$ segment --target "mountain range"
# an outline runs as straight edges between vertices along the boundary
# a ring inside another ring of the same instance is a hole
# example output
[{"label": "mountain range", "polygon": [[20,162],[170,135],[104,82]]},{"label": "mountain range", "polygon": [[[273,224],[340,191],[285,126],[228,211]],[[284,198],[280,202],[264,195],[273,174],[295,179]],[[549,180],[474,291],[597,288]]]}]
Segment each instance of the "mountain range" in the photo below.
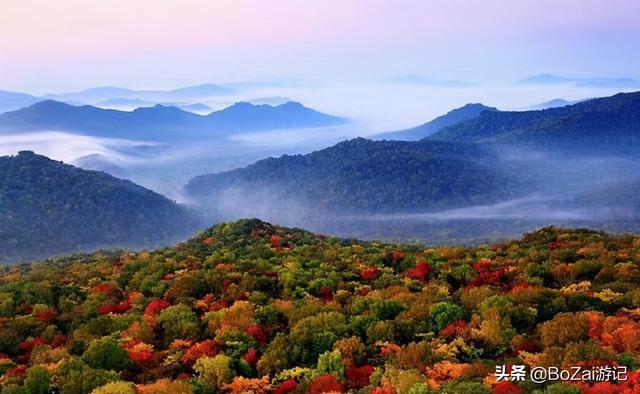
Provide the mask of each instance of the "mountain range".
[{"label": "mountain range", "polygon": [[559,84],[572,85],[580,87],[597,88],[611,88],[615,89],[634,88],[640,88],[640,81],[632,78],[624,77],[585,77],[563,76],[545,73],[546,74],[538,74],[519,80],[518,83],[524,85],[555,85]]},{"label": "mountain range", "polygon": [[4,91],[0,91],[0,114],[5,112],[12,111],[32,105],[41,100],[41,99],[31,95],[23,93]]},{"label": "mountain range", "polygon": [[113,98],[98,102],[95,106],[101,108],[127,111],[145,107],[152,107],[158,104],[165,106],[172,106],[188,112],[192,112],[202,114],[211,112],[212,108],[202,103],[172,102],[167,102],[159,103],[133,98]]},{"label": "mountain range", "polygon": [[[634,202],[621,203],[633,196],[633,186],[637,185],[638,157],[640,153],[640,93],[627,93],[582,102],[564,107],[535,111],[511,112],[484,109],[477,105],[470,108],[482,109],[477,116],[454,122],[420,141],[374,141],[363,139],[350,140],[309,154],[266,159],[241,169],[196,177],[186,185],[185,191],[207,211],[227,218],[258,216],[294,225],[311,226],[322,220],[321,230],[350,236],[354,227],[358,236],[387,236],[397,230],[385,228],[391,222],[411,237],[435,237],[435,231],[452,234],[449,224],[484,237],[489,228],[499,228],[524,230],[550,220],[574,225],[615,224],[619,213],[625,218],[639,214],[627,208],[638,207]],[[623,201],[611,200],[594,211],[592,201],[603,200],[597,192],[615,186]],[[412,230],[404,218],[428,219],[431,227]],[[344,232],[342,225],[351,218],[369,218]],[[480,217],[500,221],[481,224]]]},{"label": "mountain range", "polygon": [[205,136],[222,136],[226,133],[288,128],[330,126],[345,123],[346,119],[321,113],[294,102],[290,102],[276,106],[239,103],[205,116],[199,115],[176,108],[159,105],[149,108],[139,108],[131,112],[103,109],[87,105],[76,106],[52,100],[34,103],[32,106],[0,115],[0,133],[23,131],[52,130],[75,132],[86,135],[117,138],[155,138],[159,139],[198,138]]},{"label": "mountain range", "polygon": [[591,98],[584,99],[572,100],[568,100],[560,98],[556,98],[551,100],[534,105],[529,109],[535,110],[539,110],[553,108],[564,107],[564,106],[576,104],[580,102],[589,100]]},{"label": "mountain range", "polygon": [[60,254],[84,251],[102,248],[152,247],[171,243],[193,233],[201,223],[194,213],[162,196],[128,181],[115,178],[102,172],[82,170],[24,150],[16,156],[0,156],[0,250],[0,261],[20,261]]},{"label": "mountain range", "polygon": [[198,100],[214,97],[225,96],[236,93],[236,89],[229,86],[210,84],[199,85],[167,90],[137,90],[119,87],[97,87],[75,92],[63,93],[54,93],[37,96],[25,93],[5,91],[0,91],[0,114],[6,112],[13,111],[30,106],[38,102],[48,100],[54,100],[77,106],[86,105],[94,105],[100,107],[114,107],[114,109],[132,109],[140,107],[147,107],[159,104],[176,106],[188,111],[200,113],[209,112],[210,108],[198,102]]},{"label": "mountain range", "polygon": [[[286,224],[300,225],[343,236],[414,239],[438,241],[493,239],[551,223],[598,226],[617,231],[637,230],[640,207],[637,202],[640,144],[640,92],[616,95],[545,110],[514,112],[497,110],[477,104],[468,105],[418,127],[423,132],[438,131],[418,141],[406,141],[354,139],[304,155],[286,155],[262,160],[243,168],[195,177],[185,187],[186,194],[208,221],[255,216]],[[202,220],[190,210],[140,186],[94,171],[84,171],[25,151],[18,156],[0,158],[0,247],[2,258],[16,260],[100,247],[155,245],[193,231]],[[153,129],[169,134],[181,131],[192,137],[196,132],[252,129],[312,122],[341,122],[345,120],[313,111],[294,102],[275,107],[241,103],[207,116],[198,116],[176,108],[159,106],[128,112],[105,110],[89,106],[78,107],[47,100],[25,109],[0,115],[0,125],[20,125],[23,130],[34,128],[67,128],[78,132],[91,129],[97,135],[117,136],[118,130],[126,129],[128,137]],[[77,164],[106,170],[117,164],[100,155],[89,155]]]},{"label": "mountain range", "polygon": [[404,130],[379,134],[371,138],[381,140],[387,139],[392,140],[417,140],[425,138],[437,132],[446,127],[454,125],[464,121],[478,117],[483,111],[497,111],[496,108],[486,106],[479,103],[471,103],[450,111],[447,113],[419,126]]},{"label": "mountain range", "polygon": [[95,104],[99,102],[116,98],[125,99],[135,99],[158,102],[191,99],[200,99],[209,97],[229,95],[235,93],[236,90],[228,87],[214,84],[202,84],[200,85],[192,86],[168,90],[137,90],[125,88],[108,86],[102,87],[97,87],[75,92],[52,94],[46,94],[42,98],[74,103]]},{"label": "mountain range", "polygon": [[536,111],[485,111],[475,118],[442,129],[428,138],[446,141],[460,141],[490,144],[507,144],[513,148],[534,148],[557,152],[562,151],[574,154],[613,154],[638,155],[640,145],[640,92],[620,93],[613,96],[588,100],[573,105]]}]

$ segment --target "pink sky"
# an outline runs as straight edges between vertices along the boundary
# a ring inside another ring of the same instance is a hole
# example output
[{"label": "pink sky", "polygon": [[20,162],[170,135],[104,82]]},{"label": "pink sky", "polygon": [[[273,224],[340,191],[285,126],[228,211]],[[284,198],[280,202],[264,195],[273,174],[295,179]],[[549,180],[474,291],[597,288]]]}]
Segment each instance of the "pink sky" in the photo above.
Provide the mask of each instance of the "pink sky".
[{"label": "pink sky", "polygon": [[211,0],[8,0],[0,4],[0,89],[29,90],[34,91],[51,89],[66,90],[101,84],[159,86],[192,82],[221,82],[270,76],[316,77],[323,79],[338,74],[361,76],[361,69],[367,68],[369,77],[424,72],[439,78],[483,78],[503,75],[524,77],[527,73],[574,71],[579,74],[637,75],[640,34],[640,2],[633,0],[570,0],[484,1],[442,0],[436,1],[382,0]]}]

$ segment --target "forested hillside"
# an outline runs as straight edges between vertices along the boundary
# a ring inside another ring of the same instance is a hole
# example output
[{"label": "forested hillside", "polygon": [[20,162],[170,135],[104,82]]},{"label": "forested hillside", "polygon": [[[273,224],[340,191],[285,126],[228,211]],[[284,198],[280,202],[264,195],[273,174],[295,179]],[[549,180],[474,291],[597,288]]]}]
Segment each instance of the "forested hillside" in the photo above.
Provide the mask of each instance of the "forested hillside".
[{"label": "forested hillside", "polygon": [[28,260],[34,258],[78,251],[94,250],[99,247],[151,247],[169,244],[185,238],[198,228],[199,223],[189,211],[164,197],[129,181],[122,180],[101,172],[82,170],[30,152],[22,152],[18,155],[0,157],[0,245],[0,261]]},{"label": "forested hillside", "polygon": [[476,118],[447,127],[427,138],[450,141],[478,142],[492,144],[506,144],[511,147],[525,146],[572,155],[588,153],[592,154],[633,155],[640,155],[640,91],[631,93],[620,93],[610,97],[593,99],[562,107],[535,111],[508,112],[504,111],[484,111]]},{"label": "forested hillside", "polygon": [[309,211],[319,211],[339,213],[360,212],[374,213],[407,212],[454,207],[491,202],[512,194],[516,183],[499,172],[482,164],[490,160],[491,155],[477,147],[467,144],[440,142],[375,141],[359,138],[339,143],[335,146],[304,155],[285,156],[262,160],[248,167],[218,174],[206,175],[194,178],[186,187],[187,192],[204,204],[214,203],[227,195],[232,195],[248,208],[253,204],[257,208],[266,205],[285,211],[300,206]]},{"label": "forested hillside", "polygon": [[484,111],[498,111],[493,107],[489,107],[479,103],[470,103],[458,108],[454,109],[449,112],[419,126],[400,131],[390,132],[379,134],[372,137],[375,139],[400,140],[419,140],[427,137],[441,130],[446,127],[452,126],[477,117]]},{"label": "forested hillside", "polygon": [[[640,92],[589,100],[562,107],[536,111],[502,112],[477,104],[455,110],[421,127],[438,123],[439,132],[419,141],[371,141],[360,138],[343,142],[309,154],[266,159],[241,169],[195,177],[186,186],[186,192],[217,218],[230,219],[253,216],[349,235],[342,231],[344,222],[354,218],[347,215],[401,215],[469,207],[487,211],[487,205],[507,204],[487,214],[490,218],[508,215],[531,219],[523,211],[534,217],[561,206],[581,213],[566,215],[571,220],[591,221],[587,226],[612,226],[619,229],[619,216],[629,217],[637,214],[633,185],[640,149]],[[531,199],[546,199],[547,207],[526,207],[509,212],[509,204],[515,199],[526,200]],[[599,208],[614,209],[616,214],[610,217],[598,216],[593,207],[596,200],[608,200]],[[373,222],[383,236],[398,232],[398,228],[387,228],[388,221]],[[467,219],[478,211],[454,212],[454,219]],[[615,181],[616,192],[605,198],[595,195],[602,189],[606,195]],[[424,239],[434,234],[417,232],[410,235]],[[474,226],[478,223],[452,223],[450,227]],[[318,227],[317,218],[335,221]],[[549,223],[564,223],[552,214]],[[637,228],[624,224],[623,229]],[[445,128],[443,123],[454,122]]]},{"label": "forested hillside", "polygon": [[[183,244],[149,253],[105,252],[2,268],[0,274],[0,384],[3,393],[105,394],[110,393],[305,393],[340,392],[385,394],[474,393],[636,393],[640,388],[637,370],[640,365],[640,237],[616,236],[585,230],[566,230],[548,227],[524,236],[521,240],[472,248],[409,246],[343,240],[271,225],[257,220],[243,220],[214,227]],[[615,383],[570,383],[496,382],[495,365],[558,366],[556,367],[614,365],[629,367],[628,379]]]}]

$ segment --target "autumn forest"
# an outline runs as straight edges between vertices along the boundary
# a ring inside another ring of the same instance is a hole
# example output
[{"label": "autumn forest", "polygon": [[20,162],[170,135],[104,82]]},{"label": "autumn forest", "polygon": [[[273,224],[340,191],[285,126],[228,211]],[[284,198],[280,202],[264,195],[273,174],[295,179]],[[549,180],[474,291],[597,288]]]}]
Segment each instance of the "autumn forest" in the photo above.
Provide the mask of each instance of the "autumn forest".
[{"label": "autumn forest", "polygon": [[549,227],[525,235],[521,240],[471,248],[410,246],[346,240],[276,226],[254,219],[218,225],[177,246],[149,252],[98,252],[3,268],[0,274],[0,364],[2,393],[278,393],[342,392],[383,394],[472,393],[637,393],[640,381],[634,371],[625,382],[535,384],[531,382],[495,381],[495,365],[557,366],[621,365],[635,370],[640,364],[640,237],[627,235],[611,236],[600,232]]}]

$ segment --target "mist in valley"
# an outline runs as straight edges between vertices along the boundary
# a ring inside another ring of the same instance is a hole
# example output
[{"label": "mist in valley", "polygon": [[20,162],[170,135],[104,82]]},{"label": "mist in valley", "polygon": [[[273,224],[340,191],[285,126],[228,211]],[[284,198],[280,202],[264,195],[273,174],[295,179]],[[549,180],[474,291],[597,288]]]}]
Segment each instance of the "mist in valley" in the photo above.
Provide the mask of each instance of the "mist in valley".
[{"label": "mist in valley", "polygon": [[264,158],[307,153],[331,146],[342,140],[416,126],[468,102],[481,102],[504,110],[529,108],[553,98],[577,99],[610,94],[608,89],[570,86],[524,86],[513,84],[445,86],[408,80],[389,80],[375,83],[357,82],[350,84],[287,84],[257,85],[239,93],[200,98],[193,101],[218,110],[239,101],[274,104],[291,98],[319,111],[350,118],[350,123],[335,127],[301,128],[236,133],[224,138],[175,139],[166,141],[95,137],[55,130],[5,133],[0,137],[0,155],[12,155],[21,150],[29,150],[86,169],[104,171],[120,178],[128,179],[197,210],[208,224],[248,217],[257,217],[270,222],[299,227],[334,235],[367,239],[410,240],[433,243],[466,242],[470,243],[517,237],[522,233],[546,225],[585,226],[616,231],[637,231],[636,218],[639,204],[634,198],[617,200],[606,191],[640,182],[634,174],[640,174],[640,162],[634,158],[591,155],[577,156],[569,152],[553,153],[509,146],[491,146],[497,160],[478,159],[481,165],[497,170],[520,185],[517,196],[501,196],[502,190],[496,190],[495,203],[434,210],[427,207],[420,211],[344,213],[339,206],[327,213],[302,196],[283,195],[276,185],[248,189],[228,189],[205,201],[194,199],[183,188],[194,177],[244,167]]},{"label": "mist in valley", "polygon": [[[594,228],[618,233],[640,231],[640,195],[629,194],[628,190],[640,190],[640,161],[632,157],[595,156],[577,155],[567,152],[561,154],[502,146],[492,147],[499,160],[481,163],[500,171],[519,184],[519,195],[514,198],[500,197],[501,190],[495,190],[497,203],[473,205],[448,209],[426,209],[417,211],[382,213],[375,210],[358,213],[342,212],[342,207],[337,206],[328,211],[301,197],[284,193],[277,186],[268,186],[245,188],[228,188],[205,201],[198,201],[199,208],[211,222],[236,220],[240,218],[255,217],[271,222],[349,238],[370,239],[390,241],[413,241],[432,244],[477,243],[512,239],[532,230],[549,225]],[[627,191],[626,196],[618,192]]]}]

